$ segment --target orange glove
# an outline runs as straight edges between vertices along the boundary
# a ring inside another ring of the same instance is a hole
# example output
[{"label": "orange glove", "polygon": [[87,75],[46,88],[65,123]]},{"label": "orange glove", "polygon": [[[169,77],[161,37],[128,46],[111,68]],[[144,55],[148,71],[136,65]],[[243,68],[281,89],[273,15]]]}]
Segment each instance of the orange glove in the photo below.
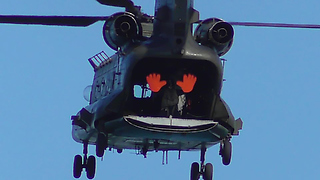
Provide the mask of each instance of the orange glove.
[{"label": "orange glove", "polygon": [[147,83],[149,84],[151,91],[156,92],[158,92],[163,86],[167,84],[167,82],[165,81],[160,81],[161,77],[161,75],[160,74],[153,73],[155,74],[151,74],[146,77]]},{"label": "orange glove", "polygon": [[175,83],[179,86],[180,86],[184,93],[188,93],[192,91],[194,87],[195,83],[197,79],[197,77],[191,74],[186,75],[186,73],[183,77],[183,81],[178,81]]}]

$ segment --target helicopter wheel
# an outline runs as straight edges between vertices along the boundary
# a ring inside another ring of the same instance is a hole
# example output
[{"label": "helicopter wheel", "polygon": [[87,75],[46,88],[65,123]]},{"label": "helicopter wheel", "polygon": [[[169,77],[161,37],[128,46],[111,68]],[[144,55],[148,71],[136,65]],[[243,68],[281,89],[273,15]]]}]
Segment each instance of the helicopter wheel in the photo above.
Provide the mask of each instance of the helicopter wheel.
[{"label": "helicopter wheel", "polygon": [[191,169],[190,180],[198,180],[200,176],[199,167],[199,163],[195,162],[193,164],[192,162]]},{"label": "helicopter wheel", "polygon": [[222,161],[224,165],[229,165],[231,161],[232,147],[232,145],[230,141],[229,140],[225,140],[221,143],[223,144],[220,144],[220,154],[222,157]]},{"label": "helicopter wheel", "polygon": [[96,155],[99,157],[103,157],[105,149],[107,146],[107,140],[106,136],[102,133],[99,133],[97,138],[96,147]]},{"label": "helicopter wheel", "polygon": [[212,180],[213,178],[213,167],[211,163],[207,163],[205,166],[205,168],[203,174],[203,179],[206,180]]},{"label": "helicopter wheel", "polygon": [[80,178],[83,166],[82,165],[82,159],[81,155],[76,155],[74,158],[73,174],[74,178]]},{"label": "helicopter wheel", "polygon": [[88,160],[87,158],[86,168],[87,178],[89,179],[93,179],[95,175],[96,165],[96,160],[94,156],[89,156]]}]

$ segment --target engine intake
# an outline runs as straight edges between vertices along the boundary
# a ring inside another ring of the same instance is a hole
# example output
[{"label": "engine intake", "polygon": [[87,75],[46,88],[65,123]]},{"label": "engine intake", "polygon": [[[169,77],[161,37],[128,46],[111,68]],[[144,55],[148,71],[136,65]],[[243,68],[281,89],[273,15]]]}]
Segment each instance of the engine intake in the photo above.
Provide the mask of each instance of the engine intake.
[{"label": "engine intake", "polygon": [[202,45],[207,46],[211,48],[216,50],[219,56],[221,56],[227,53],[230,49],[232,45],[233,41],[234,31],[232,26],[228,23],[220,19],[216,18],[211,18],[203,21],[198,25],[196,29],[194,34],[195,40],[196,41]]},{"label": "engine intake", "polygon": [[111,16],[105,23],[103,27],[103,36],[105,41],[111,49],[118,50],[118,48],[123,46],[131,42],[132,42],[142,36],[142,29],[141,22],[140,24],[132,13],[125,12],[121,13],[117,13]]}]

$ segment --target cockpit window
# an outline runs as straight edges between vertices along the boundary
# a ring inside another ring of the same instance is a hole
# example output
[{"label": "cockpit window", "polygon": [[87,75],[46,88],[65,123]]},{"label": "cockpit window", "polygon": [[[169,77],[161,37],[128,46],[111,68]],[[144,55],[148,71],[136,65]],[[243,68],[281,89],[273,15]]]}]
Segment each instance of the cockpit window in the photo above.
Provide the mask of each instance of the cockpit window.
[{"label": "cockpit window", "polygon": [[150,98],[152,93],[148,84],[144,85],[134,85],[133,89],[134,97],[137,98]]}]

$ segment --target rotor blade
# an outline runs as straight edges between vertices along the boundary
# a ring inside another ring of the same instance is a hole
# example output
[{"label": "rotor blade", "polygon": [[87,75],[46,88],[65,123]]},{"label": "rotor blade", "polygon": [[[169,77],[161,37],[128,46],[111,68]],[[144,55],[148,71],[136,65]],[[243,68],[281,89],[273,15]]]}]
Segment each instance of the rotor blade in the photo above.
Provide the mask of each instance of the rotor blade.
[{"label": "rotor blade", "polygon": [[312,24],[295,24],[277,23],[267,23],[249,22],[227,22],[231,24],[231,25],[240,26],[245,26],[262,27],[272,27],[289,28],[303,28],[316,29],[320,29],[320,25]]},{"label": "rotor blade", "polygon": [[129,4],[129,6],[133,6],[133,2],[130,0],[96,0],[100,3],[104,5],[107,5],[119,7],[127,7]]},{"label": "rotor blade", "polygon": [[96,16],[98,17],[90,16],[36,16],[6,15],[0,15],[0,23],[19,24],[25,24],[44,25],[65,26],[69,26],[84,27],[88,26],[98,21],[103,21],[108,19],[107,15],[103,17]]}]

